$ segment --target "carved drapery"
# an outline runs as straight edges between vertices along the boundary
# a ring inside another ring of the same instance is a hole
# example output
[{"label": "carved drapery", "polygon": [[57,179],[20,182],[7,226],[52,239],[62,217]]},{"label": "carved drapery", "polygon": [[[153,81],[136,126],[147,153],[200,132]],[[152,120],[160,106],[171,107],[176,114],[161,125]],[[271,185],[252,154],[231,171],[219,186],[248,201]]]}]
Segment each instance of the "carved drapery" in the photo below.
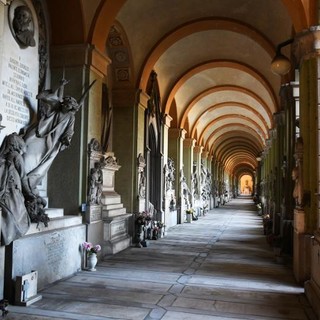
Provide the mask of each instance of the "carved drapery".
[{"label": "carved drapery", "polygon": [[140,153],[138,156],[137,162],[138,172],[138,199],[145,199],[146,191],[146,185],[145,170],[146,162],[142,154]]}]

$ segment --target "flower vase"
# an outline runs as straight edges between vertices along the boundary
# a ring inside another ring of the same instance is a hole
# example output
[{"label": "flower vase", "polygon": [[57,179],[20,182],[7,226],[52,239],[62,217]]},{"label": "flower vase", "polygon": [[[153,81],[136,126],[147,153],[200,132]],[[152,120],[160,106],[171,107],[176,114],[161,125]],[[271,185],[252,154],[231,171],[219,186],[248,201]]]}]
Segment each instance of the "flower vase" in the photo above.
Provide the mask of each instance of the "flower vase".
[{"label": "flower vase", "polygon": [[90,271],[96,271],[95,267],[97,263],[98,259],[97,260],[97,255],[94,253],[92,253],[88,255],[87,260],[87,269]]},{"label": "flower vase", "polygon": [[142,247],[141,242],[143,239],[143,225],[137,224],[136,227],[136,246],[141,248]]}]

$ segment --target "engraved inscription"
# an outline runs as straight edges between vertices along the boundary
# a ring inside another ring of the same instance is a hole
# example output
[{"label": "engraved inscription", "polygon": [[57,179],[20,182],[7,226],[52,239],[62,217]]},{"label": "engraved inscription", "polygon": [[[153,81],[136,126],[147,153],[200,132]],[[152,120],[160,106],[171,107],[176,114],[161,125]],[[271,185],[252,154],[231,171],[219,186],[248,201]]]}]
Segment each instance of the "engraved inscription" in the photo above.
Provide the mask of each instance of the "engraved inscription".
[{"label": "engraved inscription", "polygon": [[30,69],[27,65],[22,62],[20,57],[17,59],[10,57],[8,61],[6,77],[4,77],[1,83],[3,88],[2,93],[2,97],[4,105],[4,111],[3,115],[5,121],[15,124],[17,128],[23,127],[29,123],[30,119],[29,110],[26,104],[30,100],[35,98],[33,93],[28,87],[29,80],[30,76]]},{"label": "engraved inscription", "polygon": [[50,237],[45,240],[45,242],[47,253],[47,259],[48,265],[52,270],[54,272],[58,272],[59,270],[60,264],[63,258],[66,257],[66,253],[65,242],[64,236],[61,234],[56,232],[56,233],[51,234]]},{"label": "engraved inscription", "polygon": [[111,237],[112,239],[122,235],[126,234],[126,222],[124,219],[123,221],[119,221],[121,222],[111,224]]},{"label": "engraved inscription", "polygon": [[90,206],[88,211],[86,215],[87,224],[95,221],[102,220],[102,207],[100,206]]}]

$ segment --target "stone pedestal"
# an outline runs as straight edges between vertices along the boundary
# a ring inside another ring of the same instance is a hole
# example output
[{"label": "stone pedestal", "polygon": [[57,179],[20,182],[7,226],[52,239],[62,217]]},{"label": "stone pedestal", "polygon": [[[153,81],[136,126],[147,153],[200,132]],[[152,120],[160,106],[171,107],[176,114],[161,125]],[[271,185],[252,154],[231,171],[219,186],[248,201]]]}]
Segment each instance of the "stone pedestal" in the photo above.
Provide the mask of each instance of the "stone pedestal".
[{"label": "stone pedestal", "polygon": [[319,274],[320,266],[320,233],[316,233],[314,237],[312,238],[311,243],[311,279],[305,282],[305,292],[307,296],[308,300],[317,316],[318,319],[320,319],[320,272]]},{"label": "stone pedestal", "polygon": [[132,214],[127,214],[126,210],[123,206],[120,195],[115,192],[115,173],[121,168],[117,164],[116,160],[112,155],[110,155],[105,158],[105,164],[102,169],[103,171],[103,191],[101,199],[102,205],[102,217],[104,225],[104,237],[103,254],[105,255],[114,254],[127,248],[131,245],[131,237],[129,234],[129,224],[131,221]]},{"label": "stone pedestal", "polygon": [[310,262],[311,258],[310,253],[310,235],[305,234],[305,214],[303,209],[294,209],[294,232],[293,245],[294,249],[293,256],[293,269],[295,278],[298,283],[303,283],[310,278]]},{"label": "stone pedestal", "polygon": [[5,251],[5,247],[0,245],[0,300],[2,300],[4,296],[4,271]]},{"label": "stone pedestal", "polygon": [[103,253],[106,255],[110,254],[114,254],[127,248],[131,245],[131,238],[129,235],[129,224],[131,221],[132,214],[127,214],[126,210],[121,202],[121,196],[114,192],[108,192],[104,193],[103,202],[103,211],[102,215],[104,224],[104,240]]},{"label": "stone pedestal", "polygon": [[[4,296],[4,265],[5,257],[5,247],[1,245],[1,236],[0,239],[0,300],[2,300]],[[0,231],[1,229],[1,221],[2,217],[1,208],[0,210]]]},{"label": "stone pedestal", "polygon": [[5,298],[13,301],[14,295],[15,281],[17,276],[22,276],[29,273],[33,270],[38,270],[38,290],[41,290],[49,284],[70,276],[81,269],[82,249],[82,244],[86,238],[86,226],[82,224],[82,216],[63,216],[65,217],[55,218],[51,220],[47,228],[41,225],[32,224],[26,235],[6,247],[5,258],[6,265],[5,284]]},{"label": "stone pedestal", "polygon": [[165,220],[164,220],[165,222],[166,230],[168,230],[168,228],[172,227],[176,225],[177,225],[177,212],[175,209],[174,211],[170,211],[165,213]]}]

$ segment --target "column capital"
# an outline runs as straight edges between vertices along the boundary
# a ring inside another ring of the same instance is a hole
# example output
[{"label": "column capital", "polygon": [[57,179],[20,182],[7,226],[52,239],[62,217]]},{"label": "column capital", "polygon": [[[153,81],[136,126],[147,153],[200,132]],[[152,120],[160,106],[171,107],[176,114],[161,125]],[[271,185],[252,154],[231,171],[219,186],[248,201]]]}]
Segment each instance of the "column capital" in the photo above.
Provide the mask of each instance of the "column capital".
[{"label": "column capital", "polygon": [[203,146],[195,146],[194,148],[194,152],[201,154],[203,149]]},{"label": "column capital", "polygon": [[144,91],[140,90],[137,94],[137,102],[143,109],[147,109],[148,105],[148,101],[150,100],[150,96],[146,93]]},{"label": "column capital", "polygon": [[320,55],[320,26],[314,26],[296,35],[294,40],[293,47],[293,52],[297,62],[299,64],[304,60],[310,59],[311,57],[318,56]]},{"label": "column capital", "polygon": [[180,138],[185,139],[186,131],[185,129],[177,128],[169,128],[169,137],[172,138]]},{"label": "column capital", "polygon": [[209,154],[209,152],[207,151],[202,151],[201,156],[203,159],[207,159]]},{"label": "column capital", "polygon": [[53,68],[56,67],[62,68],[67,67],[73,67],[77,66],[86,65],[91,68],[98,73],[103,77],[107,75],[107,71],[108,67],[111,63],[111,59],[106,55],[95,49],[95,47],[91,45],[85,44],[73,44],[69,45],[52,46],[51,50],[51,65]]},{"label": "column capital", "polygon": [[164,125],[168,127],[170,127],[171,122],[173,119],[170,115],[166,114],[163,116]]},{"label": "column capital", "polygon": [[186,138],[184,141],[184,145],[185,147],[189,147],[194,148],[195,146],[196,140],[192,138]]}]

